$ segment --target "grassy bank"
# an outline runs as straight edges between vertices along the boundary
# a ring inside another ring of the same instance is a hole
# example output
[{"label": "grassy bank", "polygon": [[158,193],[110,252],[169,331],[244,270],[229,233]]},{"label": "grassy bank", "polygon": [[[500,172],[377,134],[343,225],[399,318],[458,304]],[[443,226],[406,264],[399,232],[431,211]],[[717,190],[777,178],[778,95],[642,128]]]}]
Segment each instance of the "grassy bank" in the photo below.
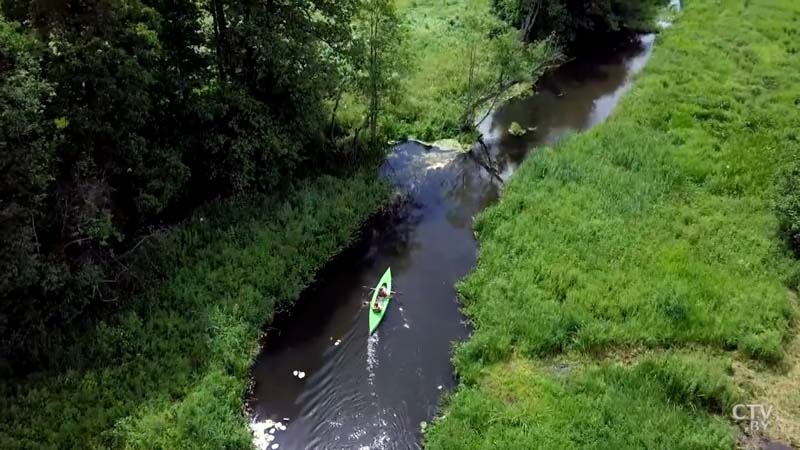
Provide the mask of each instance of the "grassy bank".
[{"label": "grassy bank", "polygon": [[[480,216],[475,225],[482,246],[478,267],[459,287],[466,313],[477,326],[473,337],[456,351],[456,367],[463,383],[427,436],[428,449],[532,448],[732,448],[735,438],[729,408],[732,398],[753,396],[753,392],[735,387],[733,360],[757,367],[765,376],[788,377],[793,372],[782,366],[795,315],[786,284],[796,267],[779,234],[773,204],[775,181],[792,159],[800,155],[800,59],[797,54],[800,5],[789,0],[713,1],[691,0],[675,25],[658,37],[653,58],[607,123],[529,157],[507,187],[500,203]],[[561,371],[551,358],[566,358],[570,371]]]},{"label": "grassy bank", "polygon": [[313,278],[316,271],[351,240],[362,221],[380,206],[389,190],[370,173],[344,179],[324,177],[295,188],[287,197],[240,200],[213,207],[177,229],[148,244],[139,263],[151,278],[140,280],[150,289],[111,321],[99,324],[64,360],[69,364],[63,372],[35,374],[24,383],[5,381],[0,385],[0,449],[101,448],[161,449],[166,448],[250,449],[251,439],[242,410],[250,365],[256,351],[260,331],[278,307],[287,307]]}]

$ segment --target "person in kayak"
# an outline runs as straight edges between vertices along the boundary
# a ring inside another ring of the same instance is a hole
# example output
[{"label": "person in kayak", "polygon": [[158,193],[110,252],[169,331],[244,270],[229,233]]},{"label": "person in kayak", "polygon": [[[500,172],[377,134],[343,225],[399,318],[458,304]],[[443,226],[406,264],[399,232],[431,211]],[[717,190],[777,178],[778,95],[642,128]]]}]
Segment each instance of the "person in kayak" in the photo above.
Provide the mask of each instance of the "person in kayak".
[{"label": "person in kayak", "polygon": [[385,285],[382,285],[379,289],[375,301],[373,305],[373,312],[380,312],[382,309],[384,301],[389,298],[389,293],[387,290]]}]

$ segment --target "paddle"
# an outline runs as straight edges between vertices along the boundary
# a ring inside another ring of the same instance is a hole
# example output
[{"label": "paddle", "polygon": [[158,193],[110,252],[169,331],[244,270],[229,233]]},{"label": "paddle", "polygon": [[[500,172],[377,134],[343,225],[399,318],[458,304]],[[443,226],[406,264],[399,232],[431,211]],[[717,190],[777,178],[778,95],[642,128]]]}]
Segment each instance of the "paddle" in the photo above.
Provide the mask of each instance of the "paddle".
[{"label": "paddle", "polygon": [[[396,295],[402,295],[402,292],[396,291],[390,291],[390,298],[392,298]],[[378,290],[377,289],[377,288],[366,286],[362,286],[362,288],[372,291]],[[368,304],[369,304],[369,300],[368,300],[363,303]],[[399,298],[397,301],[400,302]]]},{"label": "paddle", "polygon": [[[377,290],[377,288],[365,286],[362,286],[362,288],[367,289],[372,291]],[[402,295],[403,293],[399,291],[390,291],[390,294],[394,295],[394,294],[398,295]]]}]

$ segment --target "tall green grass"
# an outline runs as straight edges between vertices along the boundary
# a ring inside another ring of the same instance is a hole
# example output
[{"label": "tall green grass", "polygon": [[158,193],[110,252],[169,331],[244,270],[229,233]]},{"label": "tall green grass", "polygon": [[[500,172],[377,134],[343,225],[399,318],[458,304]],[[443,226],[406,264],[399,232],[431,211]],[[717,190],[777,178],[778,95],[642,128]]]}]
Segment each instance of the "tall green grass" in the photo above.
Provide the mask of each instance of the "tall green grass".
[{"label": "tall green grass", "polygon": [[[771,364],[782,359],[793,316],[785,282],[797,268],[781,238],[773,204],[776,181],[787,165],[800,154],[800,61],[796,36],[800,23],[800,4],[789,0],[693,0],[674,26],[658,36],[654,56],[607,123],[530,156],[508,185],[499,204],[481,215],[475,225],[482,245],[477,269],[458,286],[466,312],[477,327],[472,338],[456,350],[456,367],[466,386],[456,395],[430,436],[431,449],[477,448],[458,435],[474,432],[479,443],[506,442],[497,436],[517,436],[519,444],[495,448],[532,448],[544,441],[561,442],[555,434],[538,437],[518,429],[537,426],[540,417],[522,412],[516,425],[497,425],[497,434],[485,435],[483,421],[494,400],[484,381],[500,371],[509,357],[536,358],[567,351],[602,357],[608,350],[644,347],[664,350],[686,346],[738,352]],[[606,381],[608,371],[625,373],[617,379],[633,406],[620,411],[626,422],[644,424],[641,429],[623,424],[603,428],[571,442],[574,447],[643,448],[718,448],[702,436],[719,432],[715,420],[689,410],[675,410],[671,401],[661,402],[659,389],[682,384],[690,372],[655,380],[664,385],[651,392],[638,390],[644,376],[640,369],[609,368],[586,372],[587,383],[599,383],[597,407],[619,395]],[[552,429],[567,433],[586,426],[580,408],[563,413],[554,405],[559,421],[547,419]],[[526,381],[549,384],[523,371],[505,376],[512,395],[521,395]],[[592,407],[569,394],[558,394],[566,403]],[[689,389],[683,403],[701,394]],[[671,424],[669,417],[688,426]],[[725,412],[712,405],[711,412]]]},{"label": "tall green grass", "polygon": [[[701,395],[710,403],[729,407],[739,394],[728,384],[718,385],[718,373],[725,371],[725,362],[687,355],[670,355],[666,357],[648,359],[635,367],[627,368],[607,363],[569,369],[538,366],[530,360],[514,358],[508,362],[493,366],[477,385],[462,388],[446,409],[446,415],[438,420],[427,437],[426,448],[455,450],[482,449],[514,450],[543,449],[563,450],[576,449],[732,449],[734,442],[730,424],[711,415],[704,409],[697,409],[696,398]],[[683,377],[687,373],[691,375],[690,381]]]},{"label": "tall green grass", "polygon": [[34,374],[23,384],[11,380],[0,383],[0,449],[32,448],[229,449],[251,447],[251,439],[242,410],[249,368],[257,351],[259,332],[277,308],[288,307],[326,261],[350,242],[362,221],[386,200],[389,188],[370,173],[342,179],[326,176],[292,189],[286,198],[241,199],[207,209],[181,227],[149,244],[138,264],[148,290],[129,307],[97,327],[64,358],[64,372]]}]

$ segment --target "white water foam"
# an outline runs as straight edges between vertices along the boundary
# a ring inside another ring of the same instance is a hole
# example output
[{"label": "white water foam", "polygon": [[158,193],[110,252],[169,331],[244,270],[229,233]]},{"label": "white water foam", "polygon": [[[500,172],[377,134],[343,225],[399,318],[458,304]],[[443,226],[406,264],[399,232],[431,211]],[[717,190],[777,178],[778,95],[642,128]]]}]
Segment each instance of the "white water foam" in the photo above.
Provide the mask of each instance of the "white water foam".
[{"label": "white water foam", "polygon": [[275,422],[269,419],[262,421],[258,421],[255,417],[249,424],[253,437],[253,441],[254,447],[260,450],[264,450],[278,448],[276,443],[274,441],[278,432],[286,430],[286,427],[280,422]]},{"label": "white water foam", "polygon": [[367,346],[367,355],[366,359],[368,376],[368,381],[370,385],[373,385],[375,376],[375,369],[378,364],[377,351],[377,347],[379,340],[379,335],[377,332],[372,334],[368,337]]},{"label": "white water foam", "polygon": [[[391,436],[386,430],[387,424],[386,420],[380,418],[377,422],[373,424],[373,428],[379,430],[378,434],[373,437],[372,442],[368,445],[362,445],[357,449],[362,450],[383,450],[388,449],[391,442]],[[350,436],[351,440],[357,441],[366,436],[367,430],[363,429],[359,429]]]}]

